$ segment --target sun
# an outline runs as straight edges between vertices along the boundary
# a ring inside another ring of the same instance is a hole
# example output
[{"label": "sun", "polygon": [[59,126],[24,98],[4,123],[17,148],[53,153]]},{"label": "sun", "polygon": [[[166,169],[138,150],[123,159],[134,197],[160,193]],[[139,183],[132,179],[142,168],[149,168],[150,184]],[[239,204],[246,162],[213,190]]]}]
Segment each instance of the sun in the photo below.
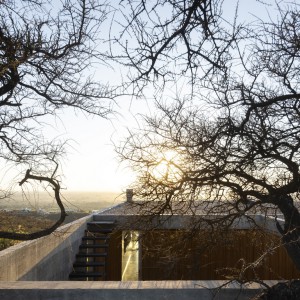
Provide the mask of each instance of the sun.
[{"label": "sun", "polygon": [[165,181],[177,181],[181,177],[182,171],[180,166],[180,162],[179,155],[175,150],[168,150],[164,152],[159,154],[157,160],[153,164],[149,170],[153,178],[160,181],[164,180]]}]

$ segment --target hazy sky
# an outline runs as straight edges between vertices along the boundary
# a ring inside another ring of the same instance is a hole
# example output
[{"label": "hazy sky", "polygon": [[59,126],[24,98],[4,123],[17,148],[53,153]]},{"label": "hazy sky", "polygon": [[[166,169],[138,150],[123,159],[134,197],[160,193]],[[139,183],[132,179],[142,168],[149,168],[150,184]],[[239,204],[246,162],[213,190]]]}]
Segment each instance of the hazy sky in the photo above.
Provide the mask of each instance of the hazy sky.
[{"label": "hazy sky", "polygon": [[[80,113],[76,115],[72,110],[65,112],[61,117],[63,125],[58,121],[56,132],[66,138],[73,140],[70,144],[74,147],[69,149],[69,153],[63,163],[64,179],[63,184],[71,191],[75,190],[94,191],[114,191],[119,192],[129,187],[134,177],[130,170],[124,165],[119,165],[112,142],[117,143],[126,136],[127,128],[133,128],[137,126],[135,118],[138,118],[138,113],[147,113],[153,109],[153,104],[150,99],[147,102],[143,99],[130,101],[132,100],[129,98],[122,97],[118,99],[119,108],[116,106],[117,113],[108,120],[84,115]],[[265,10],[258,10],[263,6],[256,2],[255,6],[248,1],[242,0],[239,7],[240,15],[249,14],[249,10],[253,15],[266,14]],[[99,79],[102,81],[101,74],[105,74],[105,79],[111,82],[118,80],[119,69],[114,72],[108,70],[104,67],[98,67]],[[236,1],[225,1],[224,12],[233,14]]]},{"label": "hazy sky", "polygon": [[[111,191],[120,192],[128,187],[135,177],[125,165],[119,165],[112,142],[118,143],[126,136],[127,128],[133,128],[137,126],[136,120],[139,113],[148,113],[153,110],[153,102],[151,99],[145,100],[133,100],[128,97],[118,98],[118,106],[115,106],[116,114],[112,115],[109,120],[88,116],[81,113],[76,113],[72,110],[66,110],[61,113],[56,120],[52,119],[48,121],[53,127],[49,132],[49,136],[58,136],[64,139],[70,140],[69,144],[68,153],[62,164],[63,172],[63,185],[69,191]],[[120,70],[110,71],[105,66],[99,66],[97,70],[97,75],[101,81],[111,83],[120,80]],[[253,14],[266,13],[253,8],[252,1],[240,0],[240,7],[241,14],[248,14],[251,8]],[[236,1],[226,0],[224,9],[225,13],[233,13]],[[259,8],[260,4],[255,0],[255,4]]]},{"label": "hazy sky", "polygon": [[128,188],[134,177],[132,172],[127,168],[125,164],[120,165],[115,152],[113,143],[118,144],[128,133],[127,128],[132,128],[136,127],[136,119],[139,113],[146,113],[149,109],[145,100],[132,100],[124,97],[119,99],[118,103],[120,107],[116,107],[116,113],[112,115],[109,120],[96,117],[86,116],[81,113],[74,116],[74,111],[69,111],[60,116],[64,123],[58,122],[56,130],[66,138],[70,140],[69,152],[63,163],[64,179],[63,184],[70,190],[99,191],[114,191],[119,192]]}]

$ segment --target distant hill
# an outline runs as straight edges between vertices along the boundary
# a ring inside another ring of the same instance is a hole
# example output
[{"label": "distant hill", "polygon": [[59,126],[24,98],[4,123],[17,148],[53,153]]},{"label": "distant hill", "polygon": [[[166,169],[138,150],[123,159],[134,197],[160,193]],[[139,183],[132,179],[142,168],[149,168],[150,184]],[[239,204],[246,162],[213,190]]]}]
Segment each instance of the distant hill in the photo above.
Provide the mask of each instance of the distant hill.
[{"label": "distant hill", "polygon": [[[72,192],[64,191],[62,194],[62,199],[65,206],[66,210],[73,211],[78,211],[89,212],[93,210],[98,210],[106,208],[124,201],[124,196],[117,193],[107,192]],[[55,212],[59,210],[55,201],[52,195],[45,192],[41,192],[37,193],[31,193],[25,196],[20,193],[15,193],[11,198],[7,198],[0,200],[0,210],[19,210],[36,211]]]}]

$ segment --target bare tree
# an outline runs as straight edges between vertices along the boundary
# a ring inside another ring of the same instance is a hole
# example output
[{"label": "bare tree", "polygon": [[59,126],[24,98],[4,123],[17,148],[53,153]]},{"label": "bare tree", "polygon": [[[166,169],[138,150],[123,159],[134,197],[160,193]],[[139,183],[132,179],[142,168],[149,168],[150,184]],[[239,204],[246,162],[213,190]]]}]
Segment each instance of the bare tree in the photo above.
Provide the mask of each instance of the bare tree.
[{"label": "bare tree", "polygon": [[[219,70],[225,70],[228,51],[240,34],[241,26],[236,24],[230,25],[222,21],[222,1],[218,0],[172,1],[156,0],[158,1],[120,1],[125,9],[118,8],[122,12],[123,19],[118,15],[118,25],[114,25],[111,35],[111,57],[120,63],[131,67],[129,78],[132,86],[141,92],[146,85],[151,83],[160,91],[167,82],[172,82],[180,77],[186,77],[193,83],[204,78],[210,78]],[[119,27],[120,35],[114,34]]]},{"label": "bare tree", "polygon": [[[55,116],[59,110],[69,107],[102,117],[106,117],[112,110],[111,105],[115,96],[113,90],[94,80],[89,74],[89,70],[94,62],[105,64],[98,47],[100,42],[99,33],[100,27],[107,17],[111,9],[105,2],[95,0],[53,1],[4,1],[0,2],[0,155],[1,162],[13,165],[23,172],[24,179],[20,180],[20,185],[34,181],[44,183],[53,189],[56,201],[61,210],[61,218],[49,229],[29,234],[23,234],[0,232],[0,237],[5,237],[23,240],[35,238],[48,234],[57,228],[63,221],[66,214],[60,198],[60,181],[57,172],[59,159],[64,152],[65,141],[49,141],[42,131],[43,123],[47,115]],[[2,198],[9,195],[10,191],[0,188]]]},{"label": "bare tree", "polygon": [[[242,22],[236,17],[229,22],[222,13],[223,1],[156,1],[150,6],[141,1],[131,9],[121,35],[114,40],[123,46],[125,63],[131,67],[131,83],[142,89],[150,83],[156,88],[158,114],[145,117],[144,127],[138,132],[133,132],[118,150],[122,159],[129,161],[139,176],[134,188],[137,196],[149,201],[157,200],[157,214],[172,210],[172,202],[192,203],[196,200],[214,200],[218,210],[226,211],[227,215],[215,220],[215,225],[228,226],[236,219],[252,211],[272,208],[283,214],[284,226],[277,225],[282,237],[282,241],[295,265],[300,271],[300,214],[295,202],[299,197],[300,121],[299,117],[300,97],[299,87],[300,43],[300,13],[298,4],[281,2],[270,7],[274,12],[265,19],[252,19],[250,23]],[[185,96],[171,101],[165,98],[164,88],[168,81],[185,78]],[[135,38],[135,43],[125,42],[130,34]],[[268,5],[259,1],[261,9]],[[189,211],[193,205],[184,205]]]}]

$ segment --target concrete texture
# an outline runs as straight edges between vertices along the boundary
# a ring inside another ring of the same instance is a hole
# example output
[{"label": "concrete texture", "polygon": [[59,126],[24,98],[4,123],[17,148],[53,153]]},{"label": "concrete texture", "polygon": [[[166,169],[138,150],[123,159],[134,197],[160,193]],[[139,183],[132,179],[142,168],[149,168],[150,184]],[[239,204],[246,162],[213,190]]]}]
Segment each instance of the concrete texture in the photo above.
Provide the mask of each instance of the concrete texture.
[{"label": "concrete texture", "polygon": [[23,242],[2,251],[0,251],[0,281],[34,280],[68,280],[68,276],[72,268],[74,259],[86,227],[86,222],[92,219],[91,215],[62,226],[50,235],[35,240]]},{"label": "concrete texture", "polygon": [[245,287],[235,283],[228,284],[219,289],[226,282],[222,281],[143,281],[121,282],[74,282],[0,282],[0,300],[7,300],[11,299],[18,300],[37,299],[50,300],[58,299],[67,300],[95,300],[109,299],[120,300],[141,300],[139,299],[148,300],[158,299],[187,300],[208,300],[212,299],[217,300],[233,300],[231,299],[245,300],[261,292],[262,288],[257,284],[250,284]]},{"label": "concrete texture", "polygon": [[[242,286],[232,283],[220,288],[226,282],[222,281],[128,281],[124,282],[60,281],[58,280],[67,280],[88,221],[93,220],[116,220],[119,228],[134,230],[144,230],[143,223],[136,222],[139,216],[131,215],[114,214],[113,209],[108,209],[97,215],[89,216],[63,226],[49,236],[35,240],[21,243],[0,252],[0,300],[12,299],[16,300],[39,299],[51,300],[56,299],[84,300],[95,299],[138,300],[169,299],[176,300],[209,299],[228,300],[237,299],[241,300],[248,299],[260,292],[262,287],[257,284]],[[189,228],[190,224],[196,221],[202,215],[192,216],[176,216],[163,216],[152,218],[150,227],[157,227],[163,229],[176,229]],[[271,231],[276,232],[274,219],[260,215],[253,216],[257,224]],[[241,218],[232,227],[242,229],[250,228],[254,225],[245,218]],[[268,286],[278,282],[267,282]],[[123,204],[115,207],[120,208]]]},{"label": "concrete texture", "polygon": [[[108,210],[100,214],[94,215],[94,220],[97,221],[112,220],[112,219],[117,221],[117,227],[122,230],[137,230],[164,229],[187,229],[194,228],[195,224],[202,224],[204,230],[205,222],[200,223],[202,219],[214,219],[221,215],[197,215],[193,216],[189,215],[169,215],[151,216],[123,214],[121,210],[122,205],[118,205],[120,212],[120,214],[112,214],[113,210]],[[276,225],[275,218],[258,214],[256,215],[251,215],[243,216],[233,222],[231,226],[232,229],[246,229],[257,228],[257,226],[275,234],[279,234]],[[282,225],[284,220],[278,219],[276,220]]]}]

